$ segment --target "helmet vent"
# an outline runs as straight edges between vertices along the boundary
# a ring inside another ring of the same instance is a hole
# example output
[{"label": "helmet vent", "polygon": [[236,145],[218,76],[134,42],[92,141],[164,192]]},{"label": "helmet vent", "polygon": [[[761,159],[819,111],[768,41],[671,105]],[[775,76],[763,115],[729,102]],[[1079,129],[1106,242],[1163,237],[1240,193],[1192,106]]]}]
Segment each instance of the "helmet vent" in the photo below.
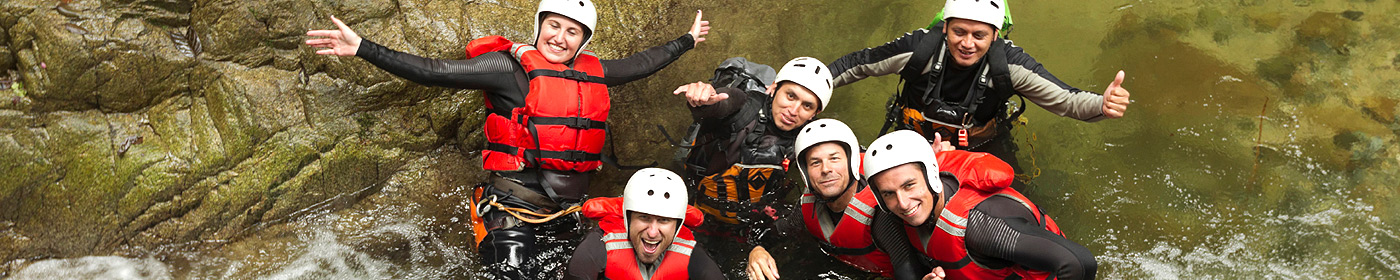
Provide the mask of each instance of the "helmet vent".
[{"label": "helmet vent", "polygon": [[670,197],[670,196],[669,192],[665,192],[664,194],[663,192],[663,197],[667,199],[671,198]]},{"label": "helmet vent", "polygon": [[827,126],[824,122],[823,124],[820,124],[820,127],[824,127],[823,128]]},{"label": "helmet vent", "polygon": [[650,196],[654,195],[654,190],[648,190],[647,195]]},{"label": "helmet vent", "polygon": [[578,3],[581,7],[585,6],[585,3],[583,1],[579,1]]},{"label": "helmet vent", "polygon": [[989,4],[995,8],[1000,8],[998,4],[993,1],[989,1]]},{"label": "helmet vent", "polygon": [[893,148],[892,144],[887,144],[885,148],[887,150],[889,150]]}]

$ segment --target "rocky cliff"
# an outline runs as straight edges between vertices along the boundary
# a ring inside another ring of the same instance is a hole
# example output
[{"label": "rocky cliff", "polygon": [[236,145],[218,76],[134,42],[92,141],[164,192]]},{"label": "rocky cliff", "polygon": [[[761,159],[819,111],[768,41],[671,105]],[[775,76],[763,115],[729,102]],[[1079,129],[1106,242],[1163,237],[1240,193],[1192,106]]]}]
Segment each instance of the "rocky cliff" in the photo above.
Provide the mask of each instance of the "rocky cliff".
[{"label": "rocky cliff", "polygon": [[[461,178],[448,183],[407,186],[428,193],[470,185],[482,176],[476,154],[481,146],[482,99],[478,92],[425,87],[395,77],[357,58],[319,56],[302,44],[306,30],[334,28],[327,18],[336,15],[365,37],[402,51],[435,58],[462,58],[466,41],[495,33],[518,41],[527,38],[537,1],[385,0],[318,1],[302,0],[240,1],[198,0],[10,0],[0,4],[0,258],[13,267],[26,260],[125,253],[156,246],[214,240],[235,240],[257,229],[291,219],[307,211],[343,208],[379,191],[385,181],[404,172],[424,173],[423,168],[404,168],[412,162],[434,162],[437,157],[467,158],[470,166],[451,166],[425,175]],[[659,0],[600,2],[600,38],[593,46],[604,58],[617,58],[682,35],[692,14],[671,9],[680,4]],[[651,125],[625,121],[681,105],[626,93],[678,82],[642,81],[614,92],[618,150],[629,151],[661,142],[658,136],[635,136]],[[629,152],[623,158],[651,156]]]}]

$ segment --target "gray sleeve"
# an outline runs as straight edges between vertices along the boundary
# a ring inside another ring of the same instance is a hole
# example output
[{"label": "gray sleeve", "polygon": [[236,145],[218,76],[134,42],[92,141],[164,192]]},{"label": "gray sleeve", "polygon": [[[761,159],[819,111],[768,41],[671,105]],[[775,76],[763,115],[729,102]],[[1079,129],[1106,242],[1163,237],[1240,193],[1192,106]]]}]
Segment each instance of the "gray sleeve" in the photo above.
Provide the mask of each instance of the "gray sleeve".
[{"label": "gray sleeve", "polygon": [[903,69],[921,41],[929,36],[937,36],[938,34],[930,35],[930,30],[918,29],[883,45],[853,52],[835,60],[828,65],[833,74],[834,82],[834,87],[840,87],[869,77],[895,74]]},{"label": "gray sleeve", "polygon": [[1055,114],[1088,122],[1095,122],[1106,118],[1102,111],[1103,97],[1095,92],[1084,91],[1066,84],[1054,76],[1020,48],[1008,41],[1007,46],[1008,69],[1014,90],[1032,102]]}]

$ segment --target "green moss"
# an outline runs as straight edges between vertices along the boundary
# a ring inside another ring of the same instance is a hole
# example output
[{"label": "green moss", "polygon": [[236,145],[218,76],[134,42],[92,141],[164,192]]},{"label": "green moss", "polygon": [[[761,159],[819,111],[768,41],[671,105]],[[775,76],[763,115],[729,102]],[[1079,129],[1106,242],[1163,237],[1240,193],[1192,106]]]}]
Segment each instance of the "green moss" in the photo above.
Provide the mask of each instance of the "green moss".
[{"label": "green moss", "polygon": [[15,81],[11,86],[10,91],[21,97],[25,97],[26,95],[26,91],[24,88],[22,83],[18,81]]}]

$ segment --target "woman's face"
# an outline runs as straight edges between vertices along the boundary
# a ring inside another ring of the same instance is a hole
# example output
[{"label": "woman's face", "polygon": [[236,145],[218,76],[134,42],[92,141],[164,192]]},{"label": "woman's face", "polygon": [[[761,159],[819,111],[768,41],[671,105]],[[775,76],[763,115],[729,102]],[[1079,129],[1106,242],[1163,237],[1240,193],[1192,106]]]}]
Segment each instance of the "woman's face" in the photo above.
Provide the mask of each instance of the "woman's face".
[{"label": "woman's face", "polygon": [[583,26],[577,22],[562,15],[548,13],[541,22],[539,33],[535,46],[549,62],[559,64],[566,63],[574,58],[587,35]]}]

